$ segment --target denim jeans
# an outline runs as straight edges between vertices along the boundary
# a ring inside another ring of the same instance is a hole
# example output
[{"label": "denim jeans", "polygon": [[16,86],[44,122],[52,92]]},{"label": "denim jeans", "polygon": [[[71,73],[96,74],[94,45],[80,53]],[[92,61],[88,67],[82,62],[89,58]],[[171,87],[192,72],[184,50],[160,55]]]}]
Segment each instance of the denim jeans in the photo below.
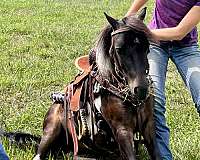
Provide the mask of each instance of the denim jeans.
[{"label": "denim jeans", "polygon": [[0,160],[9,160],[8,156],[7,155],[5,152],[3,147],[1,143],[0,144]]},{"label": "denim jeans", "polygon": [[166,120],[165,115],[166,110],[165,101],[166,101],[165,94],[165,85],[167,68],[169,59],[171,59],[176,66],[182,78],[190,92],[198,112],[200,113],[200,52],[197,45],[193,45],[188,47],[182,47],[176,46],[171,43],[161,44],[162,45],[151,44],[150,49],[150,54],[149,52],[148,57],[150,68],[150,75],[154,83],[155,91],[155,96],[154,116],[156,128],[156,147],[160,153],[161,157],[161,160],[173,160],[171,152],[169,148],[169,129],[166,124]]}]

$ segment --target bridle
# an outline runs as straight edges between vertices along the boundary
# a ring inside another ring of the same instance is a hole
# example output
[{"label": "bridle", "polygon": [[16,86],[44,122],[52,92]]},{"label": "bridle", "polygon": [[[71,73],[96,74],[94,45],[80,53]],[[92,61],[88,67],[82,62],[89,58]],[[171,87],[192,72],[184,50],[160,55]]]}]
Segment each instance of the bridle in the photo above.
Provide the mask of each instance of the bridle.
[{"label": "bridle", "polygon": [[[130,26],[126,26],[122,28],[116,30],[111,33],[112,41],[112,43],[109,51],[110,56],[111,56],[114,67],[114,70],[115,74],[112,73],[111,75],[111,79],[109,79],[109,80],[102,77],[97,71],[94,77],[96,77],[96,79],[100,84],[103,89],[108,91],[112,93],[123,100],[123,101],[127,101],[131,103],[134,107],[136,107],[140,106],[145,103],[146,99],[144,100],[139,100],[139,98],[135,95],[131,94],[131,90],[127,82],[127,77],[126,73],[122,70],[119,68],[121,68],[121,64],[119,61],[119,60],[116,55],[116,52],[113,48],[113,37],[116,35],[121,34],[125,32],[129,32],[132,30],[133,30]],[[151,94],[152,90],[153,90],[151,77],[148,75],[149,71],[149,67],[148,65],[146,73],[146,77],[148,82],[148,90],[149,88],[148,94],[150,94]],[[149,95],[146,97],[148,98],[149,96]]]},{"label": "bridle", "polygon": [[[129,31],[133,30],[137,32],[140,32],[138,31],[137,31],[130,26],[126,24],[126,26],[116,30],[111,33],[112,41],[111,47],[112,49],[113,41],[113,37],[116,35],[126,32],[131,32]],[[148,75],[149,71],[149,65],[146,70],[146,74]],[[146,52],[148,52],[146,54],[150,53],[149,52],[149,47]]]},{"label": "bridle", "polygon": [[111,34],[112,38],[114,35],[126,32],[128,32],[132,30],[132,28],[128,26],[124,26],[126,27],[123,27],[112,32]]}]

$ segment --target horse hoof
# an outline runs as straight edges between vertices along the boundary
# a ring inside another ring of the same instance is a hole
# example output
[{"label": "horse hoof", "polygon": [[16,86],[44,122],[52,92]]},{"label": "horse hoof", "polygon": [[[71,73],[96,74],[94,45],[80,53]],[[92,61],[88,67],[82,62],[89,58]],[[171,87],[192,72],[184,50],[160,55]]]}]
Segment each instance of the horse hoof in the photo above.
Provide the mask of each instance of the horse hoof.
[{"label": "horse hoof", "polygon": [[35,160],[40,160],[40,155],[38,154],[32,159]]}]

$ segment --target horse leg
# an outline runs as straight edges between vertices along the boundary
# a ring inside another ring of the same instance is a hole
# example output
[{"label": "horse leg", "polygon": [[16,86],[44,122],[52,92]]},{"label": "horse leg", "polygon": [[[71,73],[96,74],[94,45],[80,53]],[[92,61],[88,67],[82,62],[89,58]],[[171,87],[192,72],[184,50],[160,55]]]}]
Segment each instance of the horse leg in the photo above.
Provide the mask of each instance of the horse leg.
[{"label": "horse leg", "polygon": [[107,96],[109,97],[104,97],[102,100],[102,108],[101,106],[102,113],[104,117],[110,126],[117,142],[119,146],[120,151],[122,158],[123,159],[132,160],[136,160],[133,138],[133,127],[134,125],[132,112],[129,107],[124,106],[122,101],[119,98],[115,97],[111,97]]},{"label": "horse leg", "polygon": [[139,116],[140,116],[142,121],[141,125],[142,123],[141,129],[142,127],[142,135],[144,139],[145,146],[146,146],[150,157],[151,157],[152,160],[160,160],[158,151],[156,151],[155,138],[155,124],[154,124],[152,108],[153,104],[153,100],[152,99],[151,100],[152,96],[146,103],[143,111],[141,111]]},{"label": "horse leg", "polygon": [[122,154],[122,158],[125,159],[132,160],[136,160],[136,158],[134,150],[134,144],[132,140],[133,140],[133,131],[132,133],[131,129],[125,128],[126,127],[119,126],[116,131],[115,135],[116,141],[117,141],[119,145],[120,153]]},{"label": "horse leg", "polygon": [[146,125],[146,126],[142,132],[143,138],[144,136],[144,141],[145,145],[147,148],[149,155],[150,156],[152,160],[159,160],[160,158],[159,159],[159,154],[156,150],[155,143],[155,130],[153,129],[151,129],[155,126],[151,124],[153,122],[148,122]]},{"label": "horse leg", "polygon": [[53,142],[54,143],[56,139],[59,135],[60,135],[62,127],[60,119],[60,115],[62,111],[62,106],[63,105],[54,103],[50,108],[45,116],[43,127],[43,134],[37,151],[37,155],[35,156],[33,160],[39,160],[45,158],[45,156],[49,150]]}]

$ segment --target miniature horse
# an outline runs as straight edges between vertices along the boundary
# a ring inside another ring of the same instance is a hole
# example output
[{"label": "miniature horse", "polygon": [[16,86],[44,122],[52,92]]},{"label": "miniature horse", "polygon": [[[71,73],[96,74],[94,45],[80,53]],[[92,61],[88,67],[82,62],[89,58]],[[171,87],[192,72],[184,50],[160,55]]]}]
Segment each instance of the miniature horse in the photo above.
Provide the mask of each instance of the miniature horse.
[{"label": "miniature horse", "polygon": [[[135,160],[136,158],[134,143],[134,134],[138,132],[142,135],[149,154],[152,160],[157,160],[159,157],[155,147],[154,139],[155,133],[153,118],[153,96],[152,92],[151,81],[148,77],[149,66],[148,64],[147,55],[149,51],[149,39],[151,39],[151,34],[143,22],[146,12],[146,8],[141,11],[141,13],[136,16],[126,17],[119,21],[105,14],[109,24],[101,33],[95,47],[95,56],[96,76],[92,76],[100,85],[101,91],[99,96],[101,100],[99,111],[110,128],[107,128],[112,132],[114,141],[118,144],[118,148],[122,159],[131,160]],[[71,134],[69,130],[64,117],[64,107],[63,103],[55,102],[51,107],[45,117],[43,129],[43,135],[36,156],[33,160],[38,160],[44,157],[47,151],[58,139],[62,142],[66,140],[65,132],[69,133],[69,145],[65,147],[69,148],[72,141],[70,137]]]}]

